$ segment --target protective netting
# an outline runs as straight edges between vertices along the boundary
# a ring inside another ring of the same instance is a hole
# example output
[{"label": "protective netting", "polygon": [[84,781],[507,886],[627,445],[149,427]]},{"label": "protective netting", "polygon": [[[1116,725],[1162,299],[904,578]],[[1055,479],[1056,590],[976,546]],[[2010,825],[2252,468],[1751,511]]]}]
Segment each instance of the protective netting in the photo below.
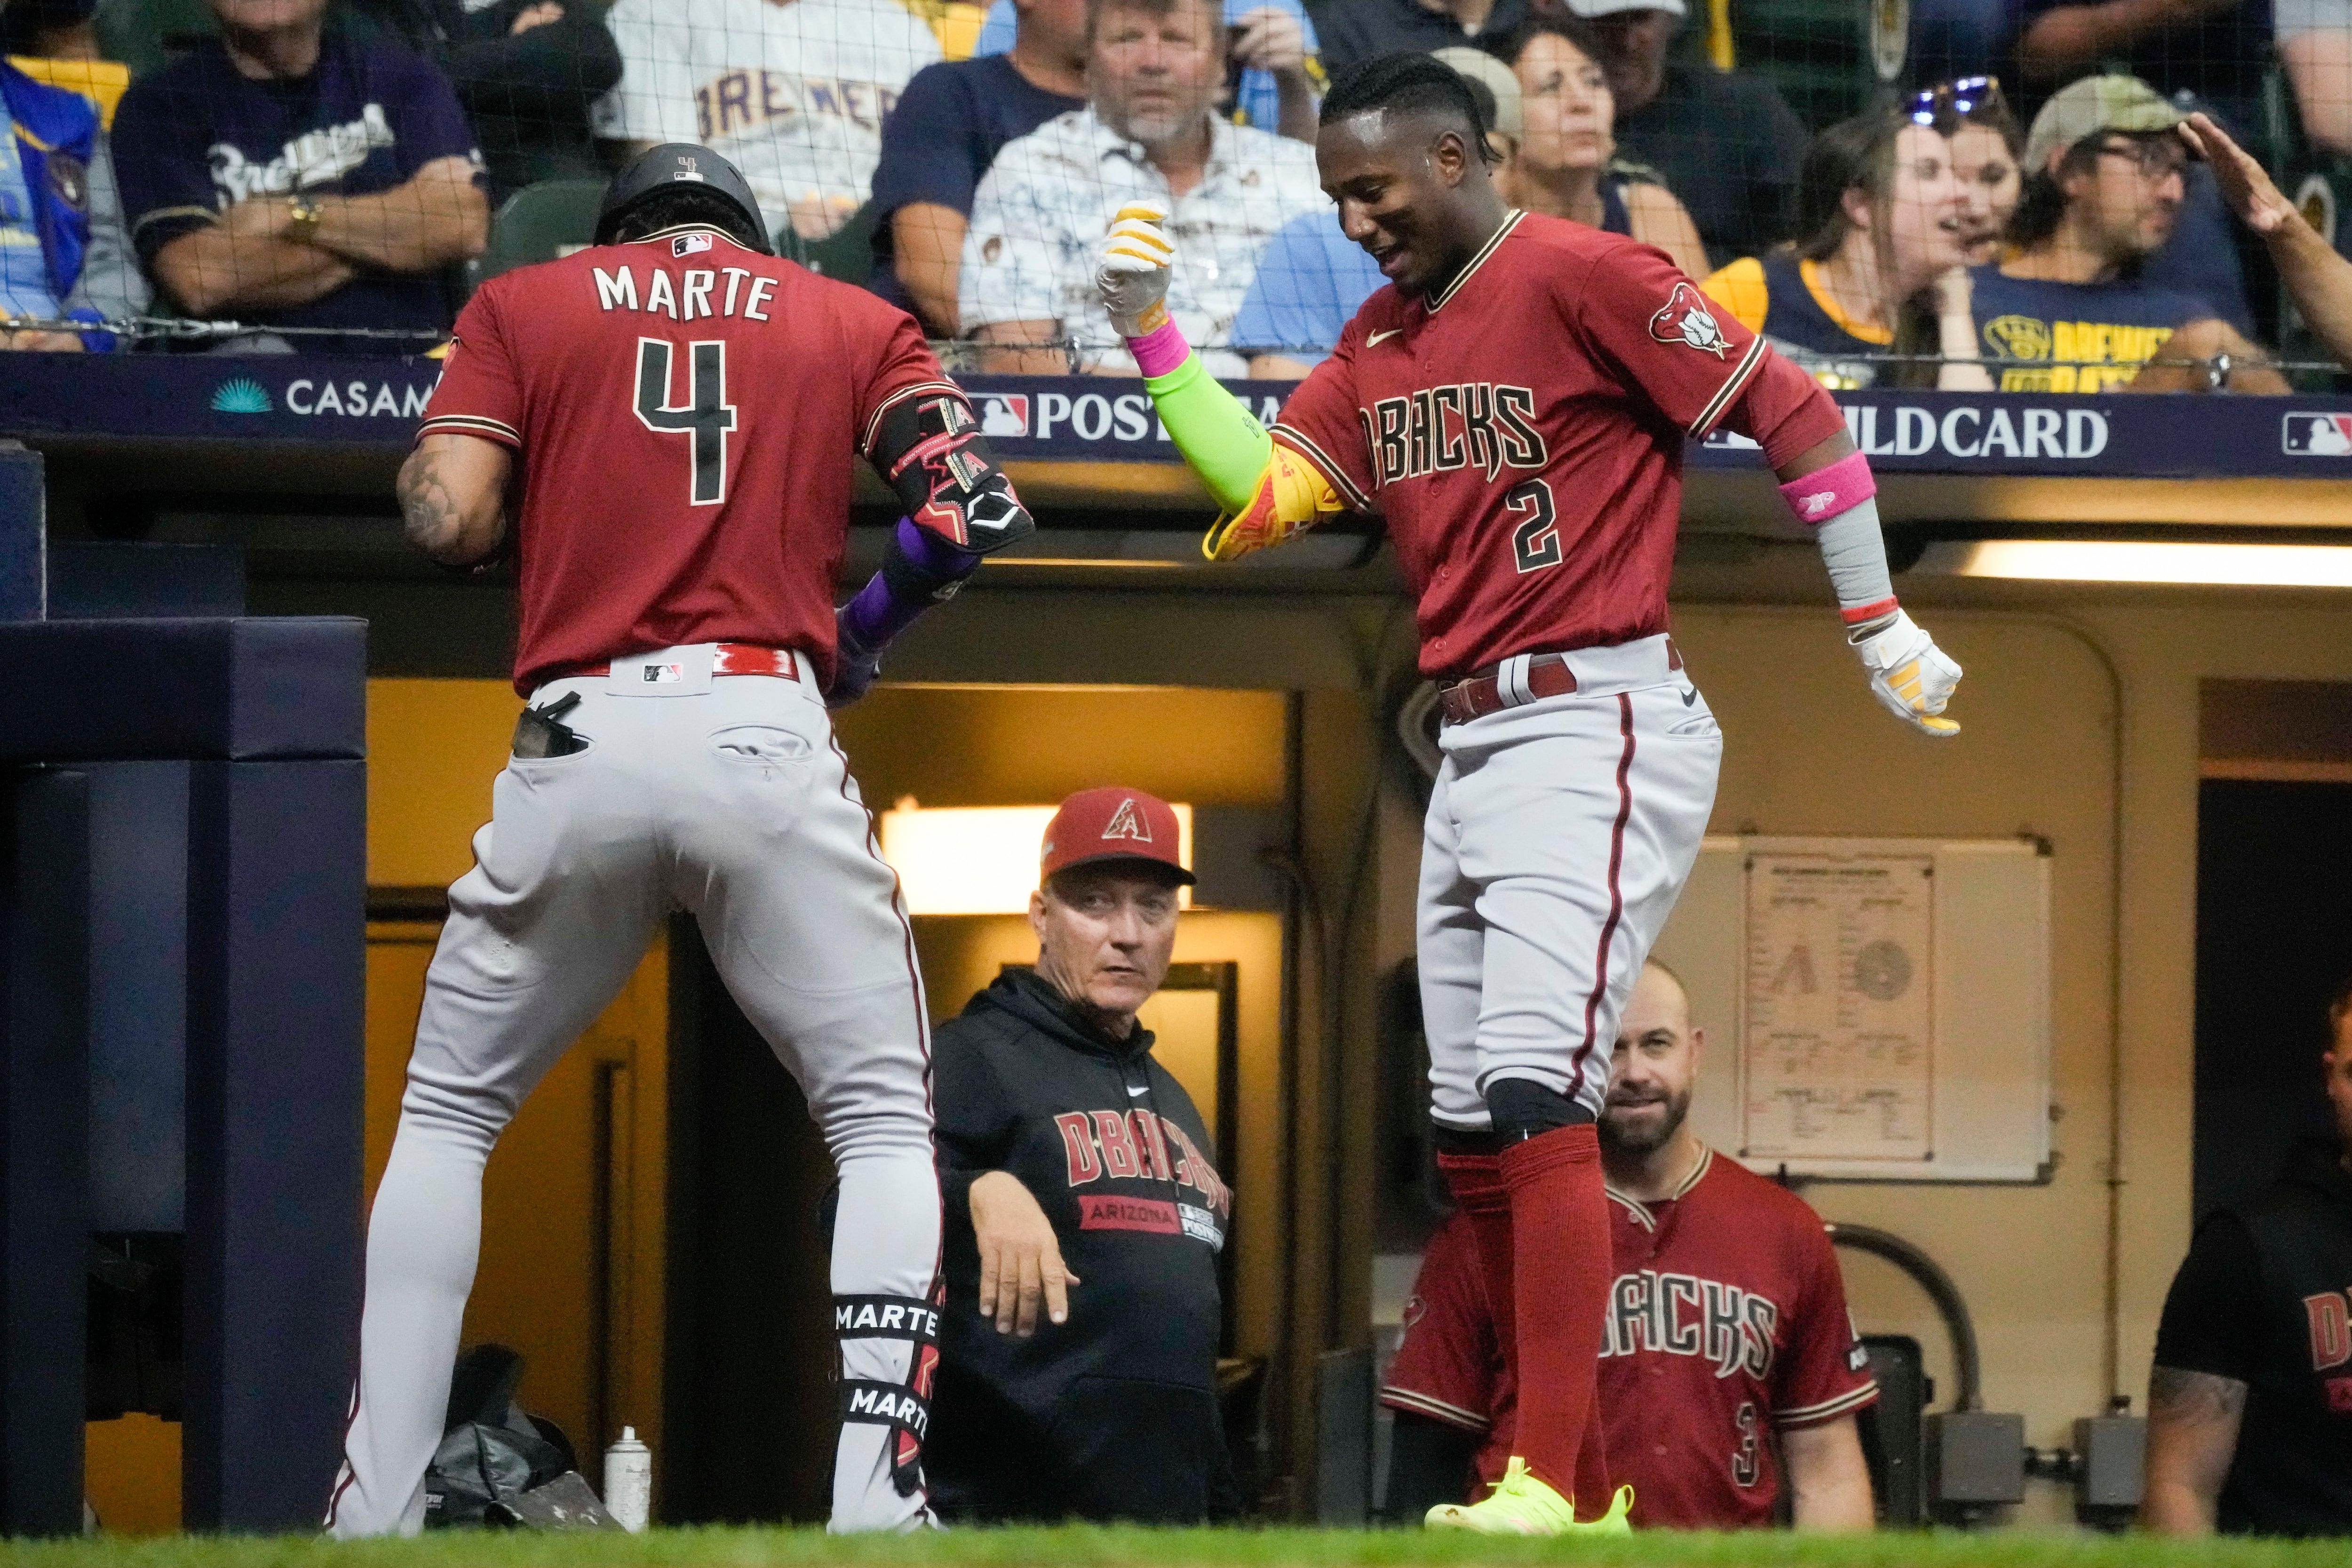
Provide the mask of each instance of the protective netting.
[{"label": "protective netting", "polygon": [[585,244],[604,179],[640,147],[699,141],[738,164],[790,254],[915,311],[958,370],[1130,373],[1091,288],[1094,246],[1122,204],[1161,205],[1179,248],[1171,310],[1217,374],[1297,376],[1328,353],[1354,308],[1381,284],[1379,217],[1343,216],[1323,190],[1314,147],[1320,100],[1352,65],[1391,48],[1439,51],[1470,82],[1507,201],[1664,248],[1720,310],[1759,330],[1827,384],[2036,392],[2326,389],[2352,341],[2352,269],[2336,255],[2337,198],[2352,156],[2352,0],[13,0],[0,15],[10,60],[0,79],[15,157],[0,159],[0,300],[8,347],[98,352],[416,353],[435,345],[479,279]]}]

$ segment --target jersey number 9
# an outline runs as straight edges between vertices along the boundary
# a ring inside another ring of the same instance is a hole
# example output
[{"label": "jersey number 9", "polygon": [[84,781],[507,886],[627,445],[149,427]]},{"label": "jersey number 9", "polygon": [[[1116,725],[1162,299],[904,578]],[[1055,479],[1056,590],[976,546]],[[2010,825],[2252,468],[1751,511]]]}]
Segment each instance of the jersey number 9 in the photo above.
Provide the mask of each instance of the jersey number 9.
[{"label": "jersey number 9", "polygon": [[663,339],[638,339],[635,405],[636,416],[645,427],[656,432],[688,434],[690,437],[689,501],[696,506],[721,504],[727,494],[727,434],[737,426],[737,408],[726,399],[726,343],[721,340],[688,343],[689,380],[687,403],[681,407],[670,404],[672,345]]}]

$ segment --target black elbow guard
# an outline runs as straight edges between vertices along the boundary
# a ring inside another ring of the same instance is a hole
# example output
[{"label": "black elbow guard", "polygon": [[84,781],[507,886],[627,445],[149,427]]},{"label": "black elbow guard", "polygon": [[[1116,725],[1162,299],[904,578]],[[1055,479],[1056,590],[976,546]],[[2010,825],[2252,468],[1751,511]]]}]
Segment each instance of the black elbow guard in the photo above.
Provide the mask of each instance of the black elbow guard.
[{"label": "black elbow guard", "polygon": [[911,518],[974,555],[989,554],[1032,533],[1035,527],[1007,478],[994,463],[971,407],[960,395],[942,394],[904,400],[886,412],[870,457]]}]

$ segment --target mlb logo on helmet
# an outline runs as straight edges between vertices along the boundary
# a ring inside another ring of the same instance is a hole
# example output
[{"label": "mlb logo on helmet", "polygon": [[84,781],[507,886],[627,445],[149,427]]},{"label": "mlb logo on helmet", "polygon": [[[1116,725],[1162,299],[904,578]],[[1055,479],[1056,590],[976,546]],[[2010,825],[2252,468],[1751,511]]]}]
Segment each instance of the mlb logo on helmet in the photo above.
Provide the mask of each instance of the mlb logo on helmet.
[{"label": "mlb logo on helmet", "polygon": [[1716,320],[1695,286],[1687,282],[1677,283],[1665,305],[1652,317],[1648,328],[1653,338],[1662,342],[1685,346],[1726,358],[1729,345]]},{"label": "mlb logo on helmet", "polygon": [[1181,882],[1191,885],[1196,878],[1182,867],[1180,856],[1181,827],[1173,808],[1155,796],[1138,790],[1112,787],[1080,792],[1064,801],[1046,828],[1041,847],[1041,881],[1080,863],[1116,860],[1149,860],[1171,868]]}]

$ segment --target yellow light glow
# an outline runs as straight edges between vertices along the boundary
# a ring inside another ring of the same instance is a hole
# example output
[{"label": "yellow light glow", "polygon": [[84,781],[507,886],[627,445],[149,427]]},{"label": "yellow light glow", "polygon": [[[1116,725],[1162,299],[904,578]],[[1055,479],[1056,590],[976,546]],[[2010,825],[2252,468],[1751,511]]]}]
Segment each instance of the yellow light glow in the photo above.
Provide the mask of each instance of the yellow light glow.
[{"label": "yellow light glow", "polygon": [[1916,569],[1926,573],[1991,578],[2192,584],[2321,587],[2352,587],[2352,546],[2090,541],[1997,540],[1931,544]]},{"label": "yellow light glow", "polygon": [[[1055,805],[924,808],[909,796],[879,816],[882,854],[899,877],[910,913],[920,916],[1021,913],[1027,910],[1030,893],[1037,887],[1040,848]],[[1173,805],[1180,830],[1178,858],[1189,869],[1192,864],[1192,811],[1189,804]],[[1180,902],[1189,907],[1190,889],[1185,889]]]}]

